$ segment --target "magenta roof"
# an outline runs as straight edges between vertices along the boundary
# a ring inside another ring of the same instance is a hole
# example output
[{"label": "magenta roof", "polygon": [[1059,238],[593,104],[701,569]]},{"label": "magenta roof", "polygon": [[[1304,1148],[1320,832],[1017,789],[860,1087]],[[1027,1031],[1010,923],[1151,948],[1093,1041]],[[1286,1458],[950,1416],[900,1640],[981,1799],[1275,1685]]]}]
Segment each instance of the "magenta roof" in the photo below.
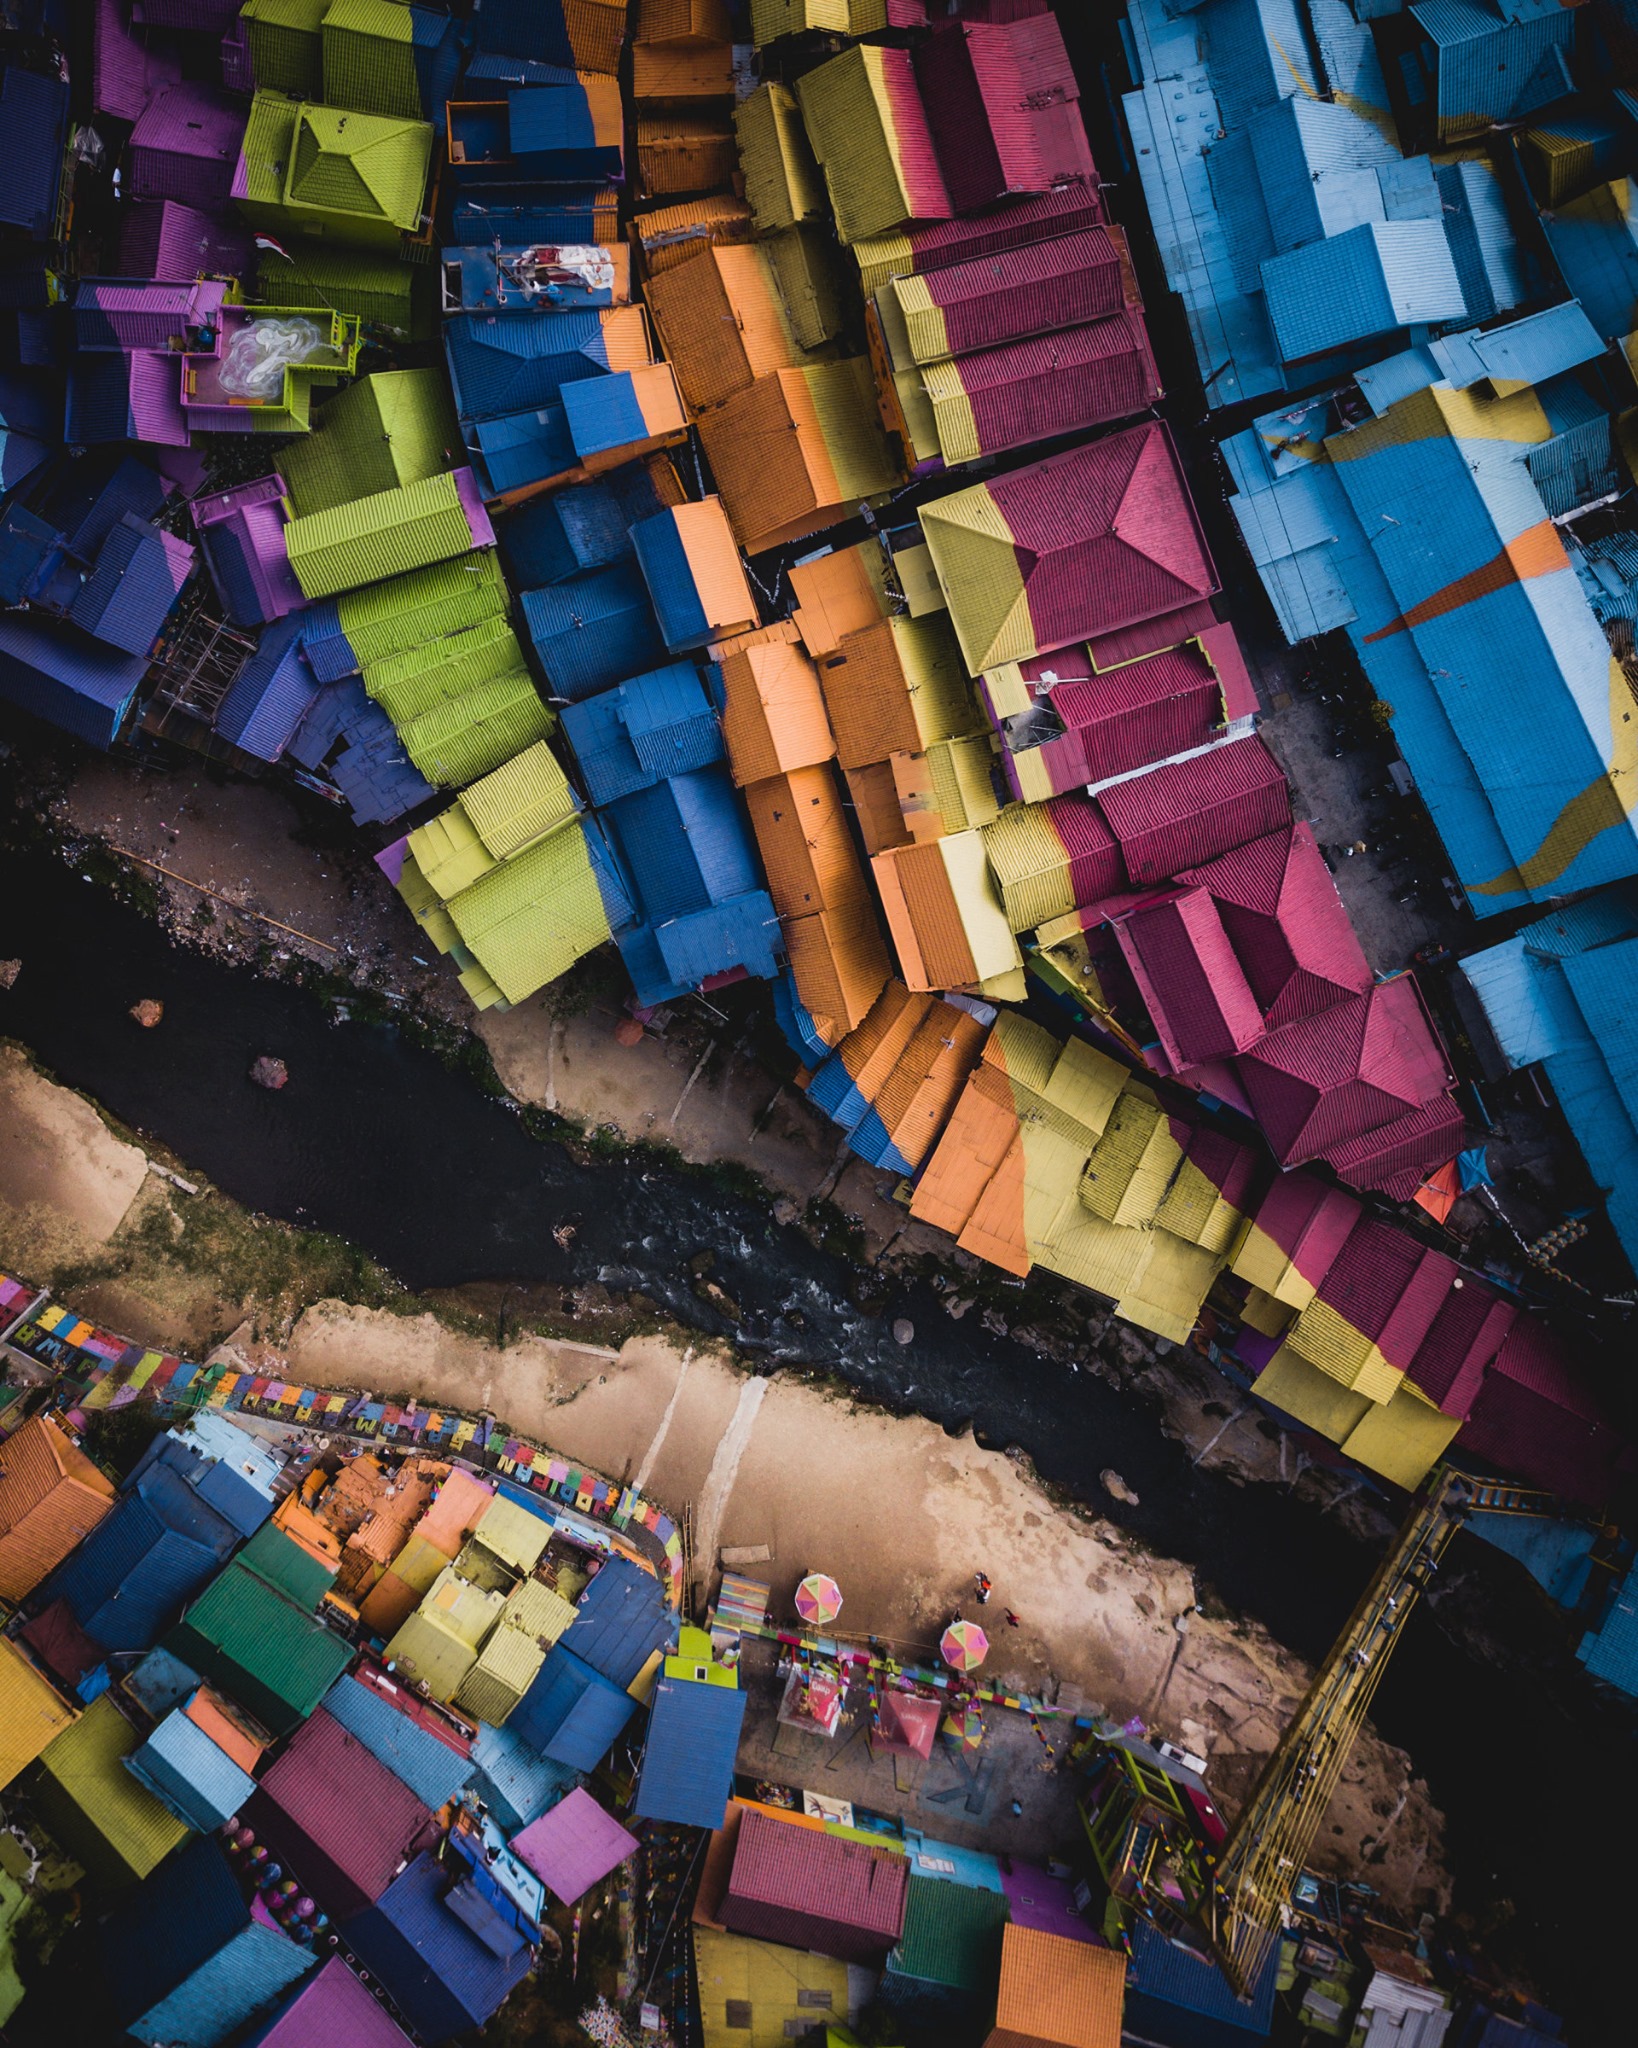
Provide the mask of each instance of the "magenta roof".
[{"label": "magenta roof", "polygon": [[1065,179],[1096,177],[1078,104],[1078,89],[1057,22],[1049,12],[1006,23],[949,23],[916,49],[915,61],[940,162],[955,211],[968,212],[1010,194],[1043,192]]},{"label": "magenta roof", "polygon": [[125,24],[119,0],[96,0],[92,31],[92,108],[133,123],[141,115],[154,91],[163,84],[181,79],[181,61],[171,54],[149,49]]},{"label": "magenta roof", "polygon": [[407,2048],[408,2038],[339,1956],[333,1956],[308,1980],[267,2027],[253,2037],[252,2048]]},{"label": "magenta roof", "polygon": [[1321,1155],[1351,1187],[1383,1193],[1396,1202],[1409,1201],[1429,1176],[1454,1158],[1466,1141],[1465,1119],[1448,1092],[1390,1122],[1326,1147]]},{"label": "magenta roof", "polygon": [[227,200],[246,121],[245,104],[206,84],[187,80],[161,86],[136,122],[128,146],[128,189],[133,199],[170,199],[209,209],[219,207]]},{"label": "magenta roof", "polygon": [[1403,976],[1274,1031],[1240,1059],[1241,1076],[1259,1122],[1277,1158],[1286,1166],[1302,1164],[1437,1101],[1449,1089],[1449,1074],[1410,977]]},{"label": "magenta roof", "polygon": [[1407,1233],[1375,1218],[1361,1217],[1319,1287],[1319,1298],[1335,1308],[1352,1326],[1376,1344],[1391,1365],[1408,1371],[1460,1273],[1453,1261],[1441,1253],[1425,1248]]},{"label": "magenta roof", "polygon": [[1088,322],[1127,309],[1126,279],[1120,250],[1107,226],[1092,226],[1080,232],[951,265],[929,275],[924,282],[934,304],[942,309],[950,353],[957,354]]},{"label": "magenta roof", "polygon": [[1370,988],[1372,974],[1328,870],[1306,823],[1299,822],[1251,841],[1180,877],[1210,891],[1243,968],[1271,1029]]},{"label": "magenta roof", "polygon": [[1246,980],[1212,898],[1203,888],[1192,888],[1167,901],[1131,913],[1115,925],[1117,939],[1174,1070],[1245,1049],[1263,1035],[1263,1013]]},{"label": "magenta roof", "polygon": [[512,1839],[511,1848],[561,1902],[572,1905],[604,1877],[635,1853],[638,1841],[582,1787],[577,1787],[555,1806]]},{"label": "magenta roof", "polygon": [[1219,585],[1169,434],[1159,422],[1146,422],[992,480],[986,487],[1015,545],[1037,647],[1044,651],[1165,614],[1209,597]]},{"label": "magenta roof", "polygon": [[210,274],[242,276],[249,265],[250,238],[245,232],[175,200],[132,205],[122,226],[121,262],[130,266],[129,274],[166,279],[187,279]]},{"label": "magenta roof", "polygon": [[731,1931],[805,1948],[848,1962],[880,1962],[902,1933],[909,1869],[906,1858],[747,1810],[741,1822],[729,1884],[719,1910],[722,1921]]},{"label": "magenta roof", "polygon": [[1591,1506],[1603,1506],[1614,1487],[1618,1460],[1627,1448],[1551,1333],[1536,1320],[1522,1314],[1510,1328],[1457,1441],[1460,1447],[1530,1482]]},{"label": "magenta roof", "polygon": [[138,352],[128,357],[128,391],[134,438],[146,443],[180,447],[188,447],[189,433],[181,401],[182,362],[177,356]]},{"label": "magenta roof", "polygon": [[1125,418],[1146,409],[1161,395],[1161,386],[1141,315],[1123,310],[1078,326],[1016,340],[960,356],[955,365],[974,420],[979,448],[985,453],[1000,452]]},{"label": "magenta roof", "polygon": [[1259,738],[1254,735],[1102,789],[1096,801],[1119,844],[1133,883],[1166,880],[1289,822],[1291,804],[1283,771]]},{"label": "magenta roof", "polygon": [[1045,807],[1051,826],[1069,859],[1071,883],[1077,904],[1094,902],[1125,886],[1126,875],[1117,843],[1104,817],[1090,798],[1076,793],[1050,799]]},{"label": "magenta roof", "polygon": [[1483,1382],[1484,1375],[1521,1312],[1517,1306],[1470,1279],[1460,1289],[1453,1288],[1445,1298],[1408,1372],[1414,1383],[1446,1413],[1466,1418]]},{"label": "magenta roof", "polygon": [[1328,1185],[1316,1176],[1300,1172],[1276,1175],[1255,1212],[1255,1227],[1281,1249],[1308,1283],[1317,1288],[1363,1210],[1356,1198]]},{"label": "magenta roof", "polygon": [[375,1902],[404,1861],[429,1843],[436,1832],[432,1813],[414,1793],[329,1713],[320,1706],[264,1775],[247,1808],[253,1827],[327,1910],[338,1918]]},{"label": "magenta roof", "polygon": [[[1049,671],[1066,678],[1050,689],[1052,707],[1067,728],[1064,740],[1049,744],[1066,750],[1063,759],[1067,771],[1072,748],[1076,781],[1098,782],[1203,746],[1222,730],[1223,696],[1217,675],[1197,642],[1191,641],[1104,673],[1089,675],[1090,653],[1080,647],[1029,660],[1022,668],[1027,679],[1038,682]],[[1056,759],[1052,767],[1055,782],[1060,776]]]}]

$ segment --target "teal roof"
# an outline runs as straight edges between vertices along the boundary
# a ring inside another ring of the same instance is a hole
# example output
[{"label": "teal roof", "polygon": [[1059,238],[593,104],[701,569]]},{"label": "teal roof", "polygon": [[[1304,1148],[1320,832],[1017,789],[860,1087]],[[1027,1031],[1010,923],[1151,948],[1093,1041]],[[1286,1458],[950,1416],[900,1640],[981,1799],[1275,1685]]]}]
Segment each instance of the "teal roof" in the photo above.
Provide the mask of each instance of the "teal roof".
[{"label": "teal roof", "polygon": [[993,1993],[998,1979],[1002,1934],[1009,1917],[1007,1900],[1002,1892],[912,1874],[909,1879],[903,1936],[888,1960],[889,1972],[974,1993]]}]

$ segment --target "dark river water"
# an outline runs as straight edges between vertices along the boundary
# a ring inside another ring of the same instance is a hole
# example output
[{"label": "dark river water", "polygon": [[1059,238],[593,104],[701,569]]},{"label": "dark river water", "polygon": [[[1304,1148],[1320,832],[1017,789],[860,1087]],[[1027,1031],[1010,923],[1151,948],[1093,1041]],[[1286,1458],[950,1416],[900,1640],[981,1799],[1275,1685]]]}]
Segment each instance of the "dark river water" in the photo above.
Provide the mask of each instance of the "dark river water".
[{"label": "dark river water", "polygon": [[[1190,1562],[1228,1606],[1252,1615],[1304,1656],[1318,1656],[1346,1616],[1374,1560],[1333,1521],[1272,1487],[1242,1487],[1195,1469],[1142,1402],[945,1313],[931,1288],[900,1288],[873,1317],[853,1305],[857,1272],[771,1220],[767,1209],[691,1176],[618,1159],[583,1163],[530,1135],[516,1114],[393,1029],[332,1021],[312,996],[168,944],[157,926],[46,853],[0,854],[0,955],[24,962],[14,989],[0,993],[0,1034],[29,1045],[44,1066],[189,1162],[241,1203],[279,1219],[319,1226],[355,1242],[414,1289],[483,1280],[637,1287],[700,1330],[729,1330],[689,1288],[688,1258],[710,1248],[715,1278],[747,1313],[738,1335],[769,1366],[801,1361],[842,1374],[866,1395],[1027,1451],[1043,1475],[1115,1517],[1154,1549]],[[1631,2039],[1628,1849],[1638,1818],[1630,1719],[1594,1698],[1574,1662],[1567,1634],[1522,1573],[1466,1535],[1451,1552],[1465,1621],[1481,1623],[1485,1652],[1426,1612],[1411,1630],[1379,1692],[1375,1719],[1384,1736],[1408,1749],[1449,1817],[1460,1904],[1487,1925],[1500,1898],[1517,1907],[1503,1944],[1574,2020],[1580,2045]],[[246,1069],[263,1052],[285,1059],[292,1079],[279,1094],[252,1087]],[[142,996],[165,1002],[162,1028],[146,1034],[125,1013]],[[1139,1496],[1136,1508],[1110,1502],[1097,1478],[1113,1466]],[[889,1328],[897,1315],[914,1322],[915,1342],[901,1349]],[[566,1219],[578,1227],[567,1251],[551,1235]]]}]

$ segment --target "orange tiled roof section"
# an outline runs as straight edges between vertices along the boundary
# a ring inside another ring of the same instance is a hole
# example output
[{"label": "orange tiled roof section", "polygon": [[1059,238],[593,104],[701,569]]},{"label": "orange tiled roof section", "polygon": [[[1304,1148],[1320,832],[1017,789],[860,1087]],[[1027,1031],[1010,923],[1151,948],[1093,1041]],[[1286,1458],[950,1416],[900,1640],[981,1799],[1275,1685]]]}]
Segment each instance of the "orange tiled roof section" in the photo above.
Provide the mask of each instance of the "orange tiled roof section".
[{"label": "orange tiled roof section", "polygon": [[722,725],[734,782],[741,786],[829,761],[836,751],[815,666],[799,646],[766,642],[739,648],[723,660],[721,672],[725,703]]},{"label": "orange tiled roof section", "polygon": [[30,1417],[5,1443],[0,1459],[0,1596],[14,1601],[25,1597],[110,1511],[117,1495],[114,1485],[49,1416]]},{"label": "orange tiled roof section", "polygon": [[860,900],[868,895],[866,879],[853,847],[835,782],[828,768],[821,764],[751,784],[744,793],[774,904],[781,917],[795,918]]},{"label": "orange tiled roof section", "polygon": [[896,752],[920,753],[928,743],[980,730],[980,720],[954,636],[942,615],[917,620],[906,615],[884,619],[844,637],[836,648],[819,659],[819,678],[836,740],[838,765],[850,769],[888,760]]},{"label": "orange tiled roof section", "polygon": [[715,407],[762,376],[809,359],[792,333],[765,250],[749,243],[706,246],[689,260],[650,278],[647,288],[650,311],[689,408],[695,413]]},{"label": "orange tiled roof section", "polygon": [[1122,1953],[1016,1924],[1004,1929],[1001,1974],[995,2025],[984,2048],[1120,2048],[1127,1960]]}]

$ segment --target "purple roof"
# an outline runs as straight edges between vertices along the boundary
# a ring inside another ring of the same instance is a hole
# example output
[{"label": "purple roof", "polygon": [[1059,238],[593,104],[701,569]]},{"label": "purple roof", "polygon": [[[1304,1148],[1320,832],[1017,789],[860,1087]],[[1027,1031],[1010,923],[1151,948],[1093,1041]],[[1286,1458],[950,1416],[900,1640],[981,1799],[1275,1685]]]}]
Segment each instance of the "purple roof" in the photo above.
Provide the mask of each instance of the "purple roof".
[{"label": "purple roof", "polygon": [[332,1957],[298,1990],[271,2022],[251,2037],[244,2048],[312,2048],[313,2043],[323,2043],[325,2048],[402,2048],[408,2038],[340,1957]]},{"label": "purple roof", "polygon": [[122,226],[119,255],[121,270],[127,276],[183,281],[210,274],[240,276],[247,270],[250,258],[250,239],[247,232],[174,200],[128,206]]},{"label": "purple roof", "polygon": [[240,0],[138,0],[137,13],[146,26],[205,31],[225,31],[238,14]]},{"label": "purple roof", "polygon": [[130,367],[129,398],[133,437],[140,441],[182,447],[188,446],[189,433],[181,402],[181,367],[178,357],[139,353],[128,358]]},{"label": "purple roof", "polygon": [[140,117],[157,87],[180,80],[183,71],[178,57],[148,48],[125,24],[118,0],[97,0],[93,23],[92,109],[134,122]]},{"label": "purple roof", "polygon": [[71,316],[76,347],[80,350],[167,353],[175,341],[187,338],[191,330],[214,325],[220,313],[228,286],[220,280],[173,282],[97,278],[84,280],[76,290]]},{"label": "purple roof", "polygon": [[283,534],[288,519],[283,501],[285,483],[277,474],[193,501],[192,512],[204,547],[207,566],[233,622],[246,625],[270,621],[302,608],[305,600],[287,560]]},{"label": "purple roof", "polygon": [[132,198],[157,200],[169,198],[211,210],[221,209],[227,200],[246,120],[243,104],[212,87],[192,80],[166,85],[157,92],[133,128],[127,155],[127,188]]},{"label": "purple roof", "polygon": [[454,470],[458,498],[467,517],[475,549],[496,545],[496,536],[470,467]]},{"label": "purple roof", "polygon": [[1038,1867],[1015,1863],[1010,1870],[1003,1864],[1001,1880],[1013,1924],[1085,1943],[1097,1943],[1098,1933],[1076,1910],[1071,1886]]},{"label": "purple roof", "polygon": [[636,1851],[638,1841],[583,1788],[578,1787],[514,1838],[510,1847],[564,1904],[571,1904]]}]

